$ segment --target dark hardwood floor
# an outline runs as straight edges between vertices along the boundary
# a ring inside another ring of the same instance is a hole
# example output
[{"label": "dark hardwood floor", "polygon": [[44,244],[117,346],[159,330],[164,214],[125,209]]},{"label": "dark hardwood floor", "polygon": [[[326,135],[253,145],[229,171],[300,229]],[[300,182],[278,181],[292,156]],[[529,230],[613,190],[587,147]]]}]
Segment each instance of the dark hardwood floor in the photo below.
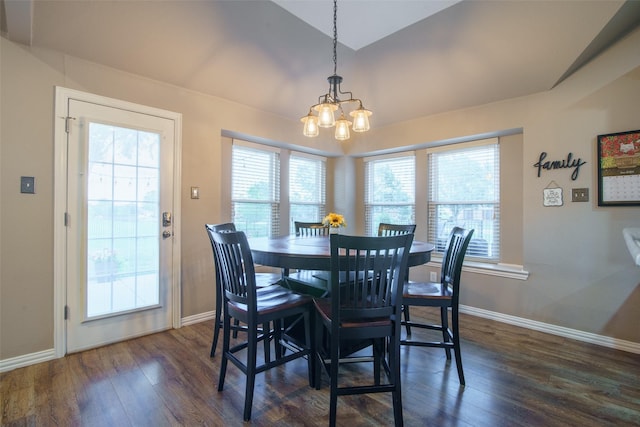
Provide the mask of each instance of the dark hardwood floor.
[{"label": "dark hardwood floor", "polygon": [[[463,314],[463,361],[467,385],[460,388],[454,363],[447,363],[442,349],[403,348],[402,358],[404,424],[410,426],[640,426],[640,355],[583,343]],[[64,358],[11,371],[1,375],[1,421],[3,426],[241,426],[245,376],[229,364],[224,392],[217,392],[219,357],[209,358],[213,322],[205,322],[68,356]],[[305,360],[299,360],[259,375],[257,379],[251,424],[259,426],[324,426],[328,424],[328,378],[323,376],[323,390],[317,391],[308,387]],[[390,394],[341,397],[338,402],[338,425],[351,427],[394,425]],[[417,308],[412,310],[413,317],[428,314]],[[362,367],[349,368],[357,373]]]}]

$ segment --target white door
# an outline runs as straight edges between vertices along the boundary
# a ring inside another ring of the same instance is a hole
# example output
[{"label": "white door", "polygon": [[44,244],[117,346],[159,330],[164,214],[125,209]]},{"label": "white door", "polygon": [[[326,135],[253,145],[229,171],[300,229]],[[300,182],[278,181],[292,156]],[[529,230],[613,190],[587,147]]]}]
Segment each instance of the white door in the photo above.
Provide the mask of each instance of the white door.
[{"label": "white door", "polygon": [[174,151],[176,123],[173,119],[125,108],[110,106],[108,102],[82,100],[69,98],[67,104],[67,146],[66,295],[66,352],[74,352],[171,328],[175,304],[172,291],[177,285],[174,272]]}]

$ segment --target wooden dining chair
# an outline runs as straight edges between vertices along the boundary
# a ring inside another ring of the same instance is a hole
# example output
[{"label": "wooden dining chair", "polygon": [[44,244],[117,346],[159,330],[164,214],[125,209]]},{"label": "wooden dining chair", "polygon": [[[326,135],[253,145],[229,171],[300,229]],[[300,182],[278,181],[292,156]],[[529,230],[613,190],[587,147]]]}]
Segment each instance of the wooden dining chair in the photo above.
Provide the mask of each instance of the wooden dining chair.
[{"label": "wooden dining chair", "polygon": [[[210,232],[216,232],[237,231],[234,223],[223,223],[221,224],[206,224],[204,225],[212,245],[216,285],[215,309],[214,320],[214,334],[210,353],[210,357],[214,357],[219,337],[219,333],[222,328],[223,296],[224,290],[222,286],[222,281],[220,277],[220,270],[218,261],[213,246],[213,238]],[[256,273],[256,288],[262,288],[277,283],[281,278],[280,274],[272,273]],[[234,338],[237,337],[237,332],[245,329],[236,318],[232,327],[234,330]],[[265,340],[265,357],[268,361],[270,357],[270,349],[269,340]],[[265,325],[267,330],[269,325]]]},{"label": "wooden dining chair", "polygon": [[[311,297],[296,293],[277,284],[258,290],[256,286],[255,271],[251,252],[245,233],[240,231],[212,232],[213,244],[219,264],[224,291],[223,330],[223,347],[218,386],[218,391],[223,391],[228,361],[237,366],[246,376],[245,398],[243,417],[245,421],[250,421],[256,374],[296,359],[306,357],[308,361],[309,385],[314,385],[313,357],[314,349],[311,333],[311,317],[312,301]],[[274,324],[273,336],[277,358],[259,364],[257,358],[257,346],[259,341],[268,337],[268,331],[259,332],[259,325]],[[283,328],[285,319],[299,316],[303,317],[304,335],[302,340],[289,336]],[[246,340],[231,346],[231,318],[237,319],[246,324]],[[290,351],[286,356],[282,356],[281,343],[287,342]],[[238,352],[243,352],[244,357],[239,356]]]},{"label": "wooden dining chair", "polygon": [[[454,350],[460,385],[465,385],[461,356],[459,325],[459,306],[460,278],[465,255],[474,230],[468,230],[458,227],[454,227],[450,234],[447,246],[443,255],[441,270],[440,282],[405,282],[402,299],[404,307],[404,319],[402,323],[407,329],[407,338],[401,341],[401,345],[444,348],[447,360],[451,360],[451,349]],[[440,307],[440,324],[411,321],[408,309],[410,306],[433,307]],[[436,341],[429,341],[422,339],[413,339],[411,327],[440,331],[442,335],[442,340]],[[449,322],[449,309],[451,313],[451,326]]]},{"label": "wooden dining chair", "polygon": [[304,222],[294,221],[295,235],[300,237],[317,236],[324,236],[329,235],[329,227],[325,225],[320,222]]},{"label": "wooden dining chair", "polygon": [[[322,273],[316,271],[306,270],[299,270],[292,273],[287,269],[283,269],[283,276],[286,276],[286,281],[289,286],[293,288],[297,288],[301,286],[305,287],[309,287],[317,289],[316,294],[323,293],[322,289],[327,287],[325,282],[323,284]],[[329,236],[329,227],[319,222],[306,222],[294,221],[295,231],[295,236],[300,237]]]},{"label": "wooden dining chair", "polygon": [[[330,277],[331,298],[314,298],[316,313],[316,331],[315,336],[317,353],[314,376],[316,388],[320,389],[322,368],[330,373],[330,426],[335,426],[337,417],[337,399],[339,395],[391,392],[393,402],[395,425],[400,427],[403,422],[402,410],[400,364],[400,321],[401,295],[408,256],[413,238],[413,234],[383,237],[330,235],[331,266]],[[340,365],[349,362],[360,362],[373,360],[373,377],[371,381],[359,380],[357,384],[349,381],[340,384]],[[346,348],[361,342],[363,348],[372,347],[372,358],[356,358],[347,354]],[[381,382],[381,366],[385,372],[387,381]]]},{"label": "wooden dining chair", "polygon": [[401,234],[408,233],[415,233],[416,225],[414,224],[400,224],[380,223],[378,229],[378,236],[385,236]]}]

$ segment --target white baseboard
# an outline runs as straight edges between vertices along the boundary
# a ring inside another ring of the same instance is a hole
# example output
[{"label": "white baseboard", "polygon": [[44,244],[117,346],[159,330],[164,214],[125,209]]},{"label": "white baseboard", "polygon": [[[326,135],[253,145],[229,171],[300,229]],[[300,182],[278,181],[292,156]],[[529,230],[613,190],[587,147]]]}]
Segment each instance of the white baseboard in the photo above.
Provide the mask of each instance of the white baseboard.
[{"label": "white baseboard", "polygon": [[19,368],[24,367],[35,364],[52,360],[56,358],[54,349],[47,350],[20,356],[8,359],[0,360],[0,373],[10,371]]},{"label": "white baseboard", "polygon": [[532,320],[481,309],[469,306],[460,305],[460,312],[521,327],[589,343],[637,354],[640,354],[640,343],[617,339],[606,336],[595,334],[573,329]]},{"label": "white baseboard", "polygon": [[181,322],[181,326],[186,326],[202,322],[204,321],[213,320],[215,315],[215,310],[190,316],[182,318]]},{"label": "white baseboard", "polygon": [[[617,339],[573,329],[545,323],[468,306],[460,305],[460,312],[516,326],[590,343],[637,354],[640,354],[640,343]],[[27,366],[55,359],[55,351],[52,349],[4,360],[0,360],[0,373]],[[215,311],[211,311],[190,316],[181,319],[181,326],[186,326],[214,319]]]}]

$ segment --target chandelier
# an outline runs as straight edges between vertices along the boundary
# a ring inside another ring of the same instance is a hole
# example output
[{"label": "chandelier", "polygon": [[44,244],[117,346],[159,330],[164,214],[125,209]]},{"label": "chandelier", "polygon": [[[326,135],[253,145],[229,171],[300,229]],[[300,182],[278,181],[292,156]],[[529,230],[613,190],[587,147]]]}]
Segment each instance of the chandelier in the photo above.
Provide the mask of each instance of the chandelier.
[{"label": "chandelier", "polygon": [[[341,87],[342,77],[337,74],[337,0],[334,0],[333,33],[333,51],[334,73],[327,78],[329,85],[329,90],[326,94],[319,96],[318,102],[310,107],[308,115],[300,119],[304,124],[303,132],[304,136],[311,137],[319,136],[319,127],[328,128],[335,127],[335,138],[338,140],[346,140],[350,138],[349,126],[353,124],[352,128],[354,132],[363,132],[368,131],[370,127],[368,119],[372,112],[364,108],[360,99],[353,98],[352,92],[342,92]],[[348,114],[353,118],[353,122],[346,119],[343,108],[343,104],[357,104],[357,108]],[[339,99],[343,95],[348,95],[348,99]],[[337,110],[339,113],[339,117],[336,121],[335,114]]]}]

